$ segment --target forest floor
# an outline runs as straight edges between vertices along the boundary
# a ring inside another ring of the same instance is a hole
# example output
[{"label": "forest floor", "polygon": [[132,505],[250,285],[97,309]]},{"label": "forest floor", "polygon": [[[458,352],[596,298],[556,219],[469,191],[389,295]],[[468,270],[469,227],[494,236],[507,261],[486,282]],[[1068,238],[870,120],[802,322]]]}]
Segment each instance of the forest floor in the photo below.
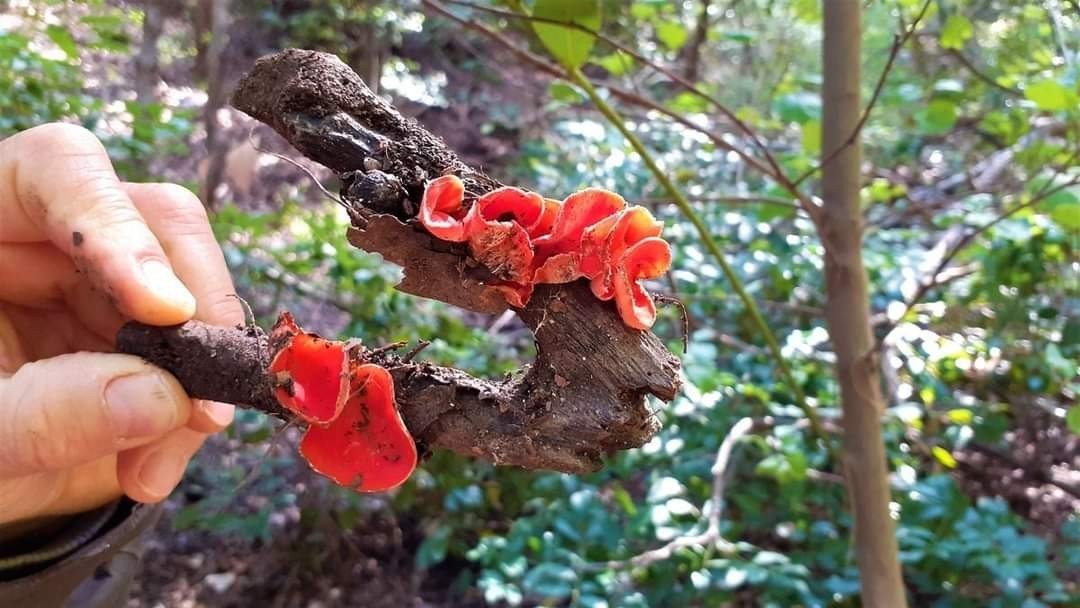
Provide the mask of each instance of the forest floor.
[{"label": "forest floor", "polygon": [[[483,606],[483,600],[474,592],[451,591],[460,573],[471,565],[449,561],[423,573],[414,566],[415,551],[425,535],[420,523],[377,502],[352,525],[343,529],[336,521],[301,521],[299,505],[268,514],[273,533],[266,540],[174,528],[171,515],[203,498],[188,482],[168,501],[168,512],[146,543],[143,565],[128,606],[396,606]],[[1027,414],[1017,416],[1008,439],[1009,450],[966,449],[958,451],[954,474],[970,496],[1001,496],[1030,521],[1033,531],[1051,540],[1067,516],[1080,508],[1080,439],[1049,421],[1050,417],[1033,404]],[[474,103],[429,107],[404,100],[399,106],[462,153],[463,159],[496,175],[531,131],[543,127],[545,119],[541,105],[546,83],[534,74],[485,54],[472,53],[496,72],[499,78],[481,78],[457,65],[450,54],[428,46],[412,45],[407,40],[393,51],[420,63],[426,70],[446,73],[448,99],[500,99],[509,95],[523,110],[518,127],[478,136],[474,126],[488,121],[486,104]],[[322,196],[313,188],[306,188],[309,178],[289,165],[249,148],[253,122],[232,110],[222,110],[228,154],[225,197],[248,210],[272,208],[286,190],[307,192],[312,201]],[[224,437],[213,437],[192,468],[214,468],[227,460],[249,471],[261,465],[257,454]],[[165,160],[150,168],[160,179],[191,183],[200,180],[204,133],[200,127],[191,137],[191,156]],[[247,23],[238,23],[225,61],[227,80],[233,83],[263,50],[250,41],[266,41]],[[198,110],[199,97],[187,62],[168,65],[162,73],[170,94],[188,94]],[[255,482],[237,489],[231,503],[238,510],[256,510],[267,502]],[[297,158],[295,151],[264,127],[254,130],[260,147]],[[304,467],[291,467],[283,481],[303,496],[314,478]],[[127,99],[131,92],[117,87],[95,91],[108,99]],[[132,70],[113,62],[86,62],[96,69]],[[97,82],[132,82],[112,77]]]}]

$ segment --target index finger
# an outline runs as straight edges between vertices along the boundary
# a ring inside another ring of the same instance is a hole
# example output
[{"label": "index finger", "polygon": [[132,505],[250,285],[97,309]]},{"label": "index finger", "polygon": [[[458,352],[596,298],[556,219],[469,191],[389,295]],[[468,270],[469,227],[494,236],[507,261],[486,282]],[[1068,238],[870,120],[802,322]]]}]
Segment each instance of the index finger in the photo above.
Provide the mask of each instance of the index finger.
[{"label": "index finger", "polygon": [[177,277],[163,249],[122,187],[102,145],[92,133],[78,126],[55,123],[33,128],[0,142],[0,241],[19,242],[49,241],[72,258],[80,269],[112,296],[120,312],[144,323],[162,325],[180,323],[192,317],[196,307],[195,298]]}]

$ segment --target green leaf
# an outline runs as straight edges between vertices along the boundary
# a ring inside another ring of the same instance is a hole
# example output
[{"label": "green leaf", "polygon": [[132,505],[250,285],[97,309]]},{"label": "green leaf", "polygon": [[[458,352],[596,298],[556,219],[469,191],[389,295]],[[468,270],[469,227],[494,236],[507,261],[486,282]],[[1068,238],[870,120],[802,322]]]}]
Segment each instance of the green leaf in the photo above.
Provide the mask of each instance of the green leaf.
[{"label": "green leaf", "polygon": [[815,119],[802,124],[802,144],[804,152],[810,155],[815,155],[820,152],[821,140],[821,123]]},{"label": "green leaf", "polygon": [[[549,53],[561,64],[569,69],[576,69],[585,63],[595,42],[595,35],[580,30],[548,23],[533,22],[533,29]],[[599,30],[602,23],[599,0],[538,0],[533,11],[533,15],[541,18],[576,24],[594,30]]]},{"label": "green leaf", "polygon": [[942,28],[940,36],[940,43],[943,49],[961,49],[966,41],[972,37],[973,33],[973,29],[971,21],[963,15],[954,14],[949,17]]},{"label": "green leaf", "polygon": [[947,468],[952,469],[957,466],[957,462],[950,452],[941,446],[934,446],[932,449],[932,453],[939,462]]},{"label": "green leaf", "polygon": [[445,560],[447,553],[449,542],[453,529],[449,526],[441,525],[430,535],[423,541],[417,551],[415,558],[417,568],[422,569],[426,569]]},{"label": "green leaf", "polygon": [[592,60],[593,63],[602,67],[613,76],[622,76],[637,67],[633,58],[620,52],[615,52]]},{"label": "green leaf", "polygon": [[776,111],[782,121],[787,122],[805,123],[810,121],[819,119],[821,114],[821,100],[819,95],[808,92],[798,92],[782,96],[777,99],[774,105]]},{"label": "green leaf", "polygon": [[1073,405],[1068,411],[1066,415],[1066,424],[1068,429],[1073,433],[1080,436],[1080,405]]},{"label": "green leaf", "polygon": [[577,575],[574,570],[564,565],[549,562],[540,564],[528,572],[522,580],[522,585],[529,594],[542,598],[559,600],[568,597],[571,593],[578,580]]},{"label": "green leaf", "polygon": [[76,43],[70,32],[67,28],[57,25],[49,25],[46,29],[46,34],[70,59],[78,59],[78,48]]},{"label": "green leaf", "polygon": [[674,51],[680,49],[686,42],[688,38],[688,34],[686,30],[680,23],[673,21],[666,21],[656,26],[656,34],[658,39],[670,50]]},{"label": "green leaf", "polygon": [[1043,202],[1051,219],[1066,230],[1080,230],[1080,189],[1073,187],[1060,190],[1047,197]]},{"label": "green leaf", "polygon": [[973,414],[970,409],[962,408],[956,408],[948,411],[947,415],[950,421],[956,424],[966,425],[971,423],[973,419]]},{"label": "green leaf", "polygon": [[568,104],[574,104],[582,102],[586,99],[576,88],[568,84],[555,81],[549,87],[549,94],[551,98],[557,101]]},{"label": "green leaf", "polygon": [[681,113],[689,114],[705,112],[708,108],[708,103],[700,96],[694,93],[688,91],[684,91],[671,100],[667,105],[672,109]]},{"label": "green leaf", "polygon": [[939,135],[949,132],[955,124],[957,119],[957,109],[955,103],[950,100],[941,98],[932,100],[925,109],[918,113],[916,119],[922,131],[929,135]]},{"label": "green leaf", "polygon": [[747,44],[753,42],[755,36],[754,32],[746,31],[732,31],[728,32],[721,33],[721,39],[728,40],[735,42]]},{"label": "green leaf", "polygon": [[1026,87],[1024,92],[1026,97],[1035,103],[1040,110],[1049,111],[1063,110],[1069,108],[1069,91],[1058,82],[1050,79],[1046,79],[1031,84]]}]

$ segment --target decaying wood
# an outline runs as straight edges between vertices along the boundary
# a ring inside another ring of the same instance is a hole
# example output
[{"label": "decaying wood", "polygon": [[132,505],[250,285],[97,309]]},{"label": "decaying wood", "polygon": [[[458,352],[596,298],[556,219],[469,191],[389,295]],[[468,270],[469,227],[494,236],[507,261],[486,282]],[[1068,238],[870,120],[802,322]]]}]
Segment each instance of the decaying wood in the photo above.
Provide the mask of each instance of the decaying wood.
[{"label": "decaying wood", "polygon": [[[596,471],[605,453],[642,445],[657,431],[657,422],[645,405],[648,394],[670,401],[677,393],[679,363],[655,335],[626,328],[610,303],[596,300],[582,281],[575,284],[539,286],[527,308],[516,312],[535,334],[538,356],[526,370],[501,380],[479,379],[459,370],[387,357],[385,363],[393,374],[402,415],[418,442],[503,464],[571,472]],[[470,199],[501,186],[495,180],[463,164],[439,139],[398,113],[389,103],[372,93],[354,72],[332,55],[300,50],[289,50],[261,59],[239,85],[232,102],[239,109],[274,128],[306,156],[331,168],[343,179],[342,196],[349,203],[353,224],[349,240],[360,249],[377,253],[403,268],[406,277],[398,289],[480,312],[497,313],[507,308],[501,297],[483,285],[484,271],[464,257],[464,251],[431,238],[411,221],[427,180],[451,172],[461,176]],[[373,178],[379,187],[366,187]]]}]

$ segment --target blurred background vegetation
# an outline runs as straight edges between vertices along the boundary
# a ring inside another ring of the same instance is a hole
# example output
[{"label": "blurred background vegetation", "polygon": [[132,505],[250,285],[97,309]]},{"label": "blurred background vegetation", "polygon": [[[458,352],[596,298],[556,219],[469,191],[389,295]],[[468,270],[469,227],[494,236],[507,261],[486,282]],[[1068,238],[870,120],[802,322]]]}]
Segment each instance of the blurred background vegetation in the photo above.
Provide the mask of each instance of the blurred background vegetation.
[{"label": "blurred background vegetation", "polygon": [[[374,0],[90,1],[0,0],[0,137],[52,119],[82,123],[103,138],[124,180],[179,182],[202,194],[237,285],[263,325],[285,307],[324,335],[359,336],[369,345],[427,338],[425,357],[494,377],[528,362],[532,336],[511,316],[488,318],[394,292],[398,270],[347,245],[344,214],[302,172],[262,150],[293,156],[334,189],[332,175],[300,157],[276,135],[226,106],[228,90],[259,55],[292,45],[337,53],[383,94],[497,179],[559,197],[586,186],[610,187],[664,219],[676,252],[674,271],[651,287],[685,302],[690,328],[682,395],[672,404],[653,403],[664,430],[643,448],[615,455],[602,472],[586,476],[518,471],[436,452],[404,488],[389,496],[357,496],[313,475],[293,456],[294,435],[249,412],[200,454],[150,542],[132,605],[281,606],[857,606],[859,585],[849,538],[851,525],[833,434],[814,439],[790,389],[779,381],[760,334],[695,232],[621,134],[598,113],[581,88],[552,78],[504,43],[547,56],[529,22],[504,15],[545,2],[382,2]],[[903,572],[914,606],[1080,606],[1080,261],[1076,255],[1080,222],[1080,6],[1075,1],[933,0],[912,30],[921,0],[864,2],[864,99],[878,98],[864,130],[865,255],[888,406],[883,422]],[[821,14],[818,2],[760,0],[604,1],[602,33],[641,55],[634,57],[598,39],[582,69],[619,110],[700,214],[779,339],[785,359],[829,431],[838,425],[837,391],[824,315],[823,246],[793,197],[717,142],[752,145],[713,104],[640,60],[661,65],[721,102],[756,132],[787,176],[814,168],[821,143]],[[745,415],[760,421],[731,464],[721,530],[732,546],[689,547],[641,568],[622,561],[703,527],[713,483],[710,466],[726,430]],[[666,307],[655,331],[681,352],[680,315]],[[651,108],[609,93],[617,89],[654,104]],[[468,27],[431,8],[442,5]]]}]

